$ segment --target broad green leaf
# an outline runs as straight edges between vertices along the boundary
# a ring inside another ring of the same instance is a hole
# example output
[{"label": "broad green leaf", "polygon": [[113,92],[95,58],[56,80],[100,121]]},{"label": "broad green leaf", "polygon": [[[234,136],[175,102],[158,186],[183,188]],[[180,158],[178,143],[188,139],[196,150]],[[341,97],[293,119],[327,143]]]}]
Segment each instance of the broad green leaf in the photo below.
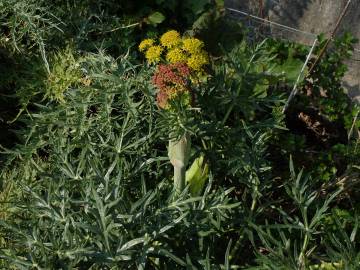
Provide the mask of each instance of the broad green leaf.
[{"label": "broad green leaf", "polygon": [[[293,84],[295,83],[299,75],[304,64],[301,60],[293,58],[288,58],[284,63],[280,65],[276,65],[273,70],[274,73],[283,74],[284,74],[285,78],[288,83]],[[305,69],[302,76],[299,80],[302,80],[307,71],[307,69]]]},{"label": "broad green leaf", "polygon": [[156,25],[161,23],[165,20],[165,16],[160,12],[155,12],[153,13],[147,17],[147,21],[151,24]]}]

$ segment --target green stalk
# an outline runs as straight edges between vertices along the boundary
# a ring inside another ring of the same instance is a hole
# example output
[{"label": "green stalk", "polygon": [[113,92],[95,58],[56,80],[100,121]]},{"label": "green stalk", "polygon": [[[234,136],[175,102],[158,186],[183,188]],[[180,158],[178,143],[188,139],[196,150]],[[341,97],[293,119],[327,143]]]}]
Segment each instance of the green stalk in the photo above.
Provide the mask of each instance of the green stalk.
[{"label": "green stalk", "polygon": [[185,182],[186,168],[184,167],[178,167],[174,166],[174,187],[177,194],[181,193],[182,192],[185,186]]},{"label": "green stalk", "polygon": [[188,164],[190,153],[191,141],[189,133],[185,133],[181,138],[177,139],[173,139],[169,140],[168,154],[170,161],[174,168],[174,188],[176,194],[180,194],[183,190],[185,186],[185,182],[186,168]]},{"label": "green stalk", "polygon": [[304,240],[301,251],[299,256],[299,260],[300,266],[299,264],[300,269],[305,269],[306,263],[306,253],[307,249],[310,239],[309,230],[310,230],[308,222],[307,213],[307,208],[302,208],[301,211],[303,217],[303,221],[305,230],[305,235]]}]

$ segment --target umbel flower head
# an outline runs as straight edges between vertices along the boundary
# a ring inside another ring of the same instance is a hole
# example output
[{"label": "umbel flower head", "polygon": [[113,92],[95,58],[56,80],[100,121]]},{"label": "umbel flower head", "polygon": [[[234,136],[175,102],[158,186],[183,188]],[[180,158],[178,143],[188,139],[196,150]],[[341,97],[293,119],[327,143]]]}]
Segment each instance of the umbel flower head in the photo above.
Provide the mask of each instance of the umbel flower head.
[{"label": "umbel flower head", "polygon": [[191,90],[188,84],[190,74],[190,70],[188,66],[184,63],[177,63],[175,64],[160,64],[156,72],[153,77],[153,81],[154,85],[158,87],[157,99],[157,103],[160,108],[169,110],[170,106],[169,102],[178,98],[180,98],[184,105],[190,105],[191,101]]},{"label": "umbel flower head", "polygon": [[166,60],[171,63],[177,63],[186,62],[188,57],[182,49],[178,48],[174,48],[174,49],[169,50],[166,56]]},{"label": "umbel flower head", "polygon": [[161,58],[161,55],[163,50],[161,46],[150,46],[146,52],[145,56],[148,61],[150,64],[155,63],[156,63],[160,62]]},{"label": "umbel flower head", "polygon": [[183,43],[182,47],[183,49],[191,54],[196,54],[201,53],[202,50],[204,46],[204,43],[198,39],[196,38],[185,38],[184,40],[183,38]]},{"label": "umbel flower head", "polygon": [[154,45],[155,41],[152,39],[144,39],[139,45],[139,51],[142,52],[146,50],[152,46]]},{"label": "umbel flower head", "polygon": [[199,39],[192,37],[182,37],[176,30],[170,30],[163,34],[158,41],[151,39],[144,39],[139,45],[139,51],[143,52],[149,64],[156,64],[160,62],[165,62],[173,64],[178,63],[186,63],[193,73],[192,76],[195,77],[204,73],[204,66],[209,63],[209,58],[207,53],[204,49],[204,43]]},{"label": "umbel flower head", "polygon": [[171,48],[176,46],[177,45],[181,42],[181,38],[179,33],[178,32],[174,30],[171,30],[165,33],[161,36],[160,41],[161,45],[167,48]]},{"label": "umbel flower head", "polygon": [[204,49],[204,43],[199,39],[191,37],[182,37],[176,30],[170,30],[163,34],[158,40],[152,39],[144,39],[139,45],[139,51],[145,54],[148,64],[158,64],[157,70],[153,76],[153,84],[158,88],[157,97],[157,103],[160,108],[165,109],[171,109],[173,101],[179,101],[181,105],[190,106],[193,99],[193,94],[190,87],[190,82],[196,82],[198,78],[204,74],[204,66],[209,63],[209,58],[207,53]]},{"label": "umbel flower head", "polygon": [[188,66],[195,71],[201,71],[204,65],[208,64],[208,57],[206,53],[202,51],[198,51],[200,52],[193,54],[188,58],[187,63]]},{"label": "umbel flower head", "polygon": [[188,66],[186,64],[182,63],[177,63],[175,64],[161,64],[159,65],[157,70],[153,77],[153,83],[160,89],[168,87],[171,87],[175,85],[179,85],[186,86],[190,75],[190,70]]}]

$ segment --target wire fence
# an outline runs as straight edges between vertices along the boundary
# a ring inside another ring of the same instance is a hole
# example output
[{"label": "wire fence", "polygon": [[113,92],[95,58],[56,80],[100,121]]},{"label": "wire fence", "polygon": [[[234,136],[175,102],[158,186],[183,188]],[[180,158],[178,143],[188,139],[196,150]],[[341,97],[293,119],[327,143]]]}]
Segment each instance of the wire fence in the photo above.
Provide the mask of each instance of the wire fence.
[{"label": "wire fence", "polygon": [[[297,93],[297,87],[308,63],[312,56],[315,47],[318,41],[318,34],[313,33],[274,21],[264,17],[261,9],[257,15],[251,13],[246,10],[242,10],[234,8],[227,7],[226,10],[229,16],[241,21],[250,29],[249,34],[249,38],[252,40],[259,40],[268,37],[272,37],[288,41],[299,42],[300,39],[302,43],[311,46],[303,67],[300,72],[291,92],[285,105],[283,110],[285,111],[292,99]],[[329,40],[322,49],[318,56],[314,56],[315,60],[311,68],[312,69],[317,63],[327,49],[328,45],[334,40],[336,32],[344,19],[352,1],[353,0],[348,0],[341,12],[330,35]],[[350,76],[346,77],[351,80],[359,80],[360,60],[360,47],[356,47],[354,50],[353,55],[347,63],[350,69],[354,71],[353,78]],[[360,95],[360,89],[356,89],[355,97]],[[262,8],[263,1],[258,1],[262,4],[258,7]],[[355,94],[349,94],[353,96]]]},{"label": "wire fence", "polygon": [[[304,42],[310,45],[313,43],[314,39],[317,38],[318,34],[313,33],[289,26],[264,18],[254,15],[244,11],[232,8],[226,8],[229,15],[245,23],[247,27],[251,28],[253,30],[257,30],[252,33],[264,37],[273,36],[281,39],[288,40],[297,41],[296,35],[301,36],[303,40],[308,38],[308,42]],[[360,45],[354,48],[354,52],[360,54]],[[296,36],[295,37],[286,35],[289,32]],[[360,59],[353,59],[359,61]]]}]

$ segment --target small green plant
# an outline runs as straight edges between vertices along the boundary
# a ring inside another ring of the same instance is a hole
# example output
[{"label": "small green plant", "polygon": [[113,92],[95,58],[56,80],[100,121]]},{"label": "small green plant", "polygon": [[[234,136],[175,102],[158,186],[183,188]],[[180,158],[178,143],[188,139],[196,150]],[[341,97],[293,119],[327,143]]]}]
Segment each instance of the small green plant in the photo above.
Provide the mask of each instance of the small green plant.
[{"label": "small green plant", "polygon": [[[287,193],[294,202],[293,207],[290,211],[291,215],[281,206],[272,205],[271,207],[278,211],[282,217],[283,221],[281,224],[274,224],[270,226],[268,221],[262,226],[255,224],[251,224],[259,234],[264,249],[266,253],[258,252],[258,262],[263,266],[259,269],[309,269],[311,258],[316,251],[317,246],[314,236],[326,233],[321,230],[321,225],[328,212],[331,203],[342,190],[336,191],[323,201],[323,203],[315,203],[320,194],[310,190],[311,180],[303,177],[303,170],[296,174],[291,159],[290,163],[291,179],[285,187]],[[294,234],[295,238],[290,236]]]},{"label": "small green plant", "polygon": [[[68,48],[62,52],[55,55],[54,56],[51,62],[50,73],[45,83],[45,91],[44,97],[59,102],[64,102],[64,94],[72,87],[78,86],[81,82],[82,77],[84,77],[81,71],[81,59],[76,59],[72,52],[70,48]],[[86,83],[85,81],[82,82]]]}]

